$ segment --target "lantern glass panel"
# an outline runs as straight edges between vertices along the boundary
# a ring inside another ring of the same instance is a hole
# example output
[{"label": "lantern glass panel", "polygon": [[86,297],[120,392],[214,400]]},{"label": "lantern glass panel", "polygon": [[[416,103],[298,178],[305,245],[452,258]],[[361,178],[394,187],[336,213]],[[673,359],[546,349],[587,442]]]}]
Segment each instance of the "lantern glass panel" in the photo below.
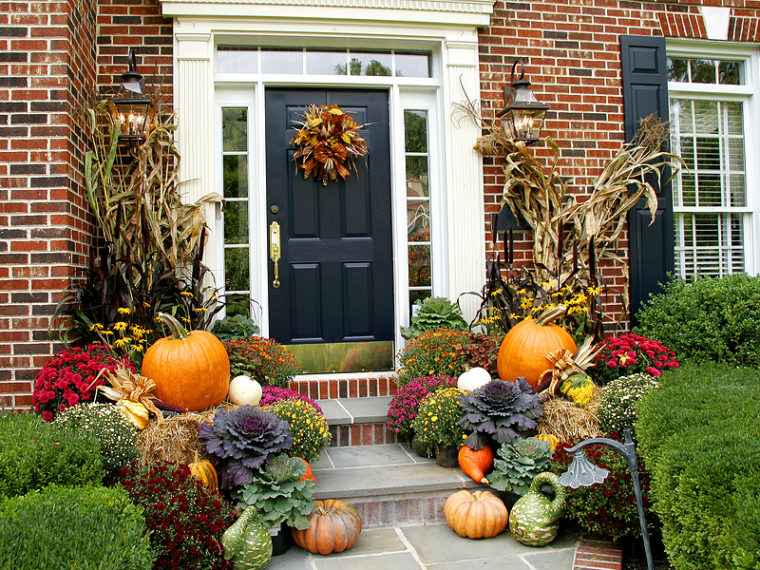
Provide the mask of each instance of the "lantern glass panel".
[{"label": "lantern glass panel", "polygon": [[150,124],[152,112],[152,105],[149,99],[129,99],[125,98],[112,100],[115,108],[116,119],[120,122],[120,138],[140,138],[144,137]]}]

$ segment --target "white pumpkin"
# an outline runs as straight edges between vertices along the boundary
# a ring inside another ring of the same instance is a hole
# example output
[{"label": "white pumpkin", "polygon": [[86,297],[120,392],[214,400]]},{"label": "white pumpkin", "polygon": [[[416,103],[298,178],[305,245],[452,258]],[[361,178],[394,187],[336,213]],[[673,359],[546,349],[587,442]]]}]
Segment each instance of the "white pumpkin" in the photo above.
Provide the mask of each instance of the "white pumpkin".
[{"label": "white pumpkin", "polygon": [[492,380],[491,376],[488,371],[481,367],[473,367],[459,376],[457,384],[457,388],[468,393],[488,383]]},{"label": "white pumpkin", "polygon": [[258,381],[251,379],[249,376],[241,375],[231,379],[228,398],[231,403],[238,405],[243,405],[248,404],[254,406],[259,404],[262,397],[262,388]]}]

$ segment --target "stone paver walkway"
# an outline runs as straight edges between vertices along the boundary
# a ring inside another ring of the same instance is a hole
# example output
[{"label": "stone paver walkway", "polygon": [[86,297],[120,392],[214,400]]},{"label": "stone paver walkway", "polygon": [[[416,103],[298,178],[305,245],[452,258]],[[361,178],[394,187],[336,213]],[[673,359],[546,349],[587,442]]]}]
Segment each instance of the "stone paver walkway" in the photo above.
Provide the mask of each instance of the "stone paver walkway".
[{"label": "stone paver walkway", "polygon": [[520,544],[511,536],[508,530],[496,537],[477,541],[461,538],[444,523],[364,529],[354,547],[347,551],[327,556],[311,554],[294,545],[284,554],[273,558],[268,568],[272,570],[472,570],[484,569],[523,570],[571,570],[578,545],[578,538],[570,533],[563,533],[551,544],[541,548],[528,547]]}]

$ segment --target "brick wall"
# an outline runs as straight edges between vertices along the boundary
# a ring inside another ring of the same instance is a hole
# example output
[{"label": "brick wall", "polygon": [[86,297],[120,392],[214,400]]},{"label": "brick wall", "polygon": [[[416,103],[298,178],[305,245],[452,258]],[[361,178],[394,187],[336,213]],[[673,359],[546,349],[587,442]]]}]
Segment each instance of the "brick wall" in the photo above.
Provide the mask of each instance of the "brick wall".
[{"label": "brick wall", "polygon": [[86,263],[90,231],[80,182],[82,147],[77,111],[94,81],[95,14],[93,4],[86,0],[70,0],[59,2],[14,2],[1,4],[0,55],[0,104],[2,120],[0,146],[3,158],[0,170],[3,182],[0,191],[0,361],[0,406],[27,407],[31,402],[31,384],[37,369],[49,359],[58,346],[50,340],[47,330],[61,291],[68,285],[76,267]]},{"label": "brick wall", "polygon": [[[560,147],[559,173],[570,180],[570,191],[580,194],[588,193],[593,180],[624,141],[623,104],[619,36],[624,34],[653,36],[707,38],[698,4],[733,7],[729,30],[729,41],[756,41],[760,37],[759,2],[719,0],[699,2],[692,0],[668,3],[609,0],[562,0],[514,1],[498,0],[491,26],[480,33],[482,107],[485,116],[490,118],[504,105],[503,86],[509,83],[512,64],[518,56],[526,59],[526,73],[539,100],[550,105],[543,133],[552,137]],[[499,159],[485,158],[485,191],[487,248],[493,250],[490,224],[491,214],[499,212],[503,180]],[[620,319],[623,299],[627,294],[622,278],[608,272],[607,284],[612,295],[605,303],[605,317],[610,326]],[[516,246],[515,261],[524,263],[531,258],[531,234],[526,232]],[[552,154],[545,145],[537,144],[533,150],[548,161]],[[627,260],[627,240],[624,234],[619,252]]]}]

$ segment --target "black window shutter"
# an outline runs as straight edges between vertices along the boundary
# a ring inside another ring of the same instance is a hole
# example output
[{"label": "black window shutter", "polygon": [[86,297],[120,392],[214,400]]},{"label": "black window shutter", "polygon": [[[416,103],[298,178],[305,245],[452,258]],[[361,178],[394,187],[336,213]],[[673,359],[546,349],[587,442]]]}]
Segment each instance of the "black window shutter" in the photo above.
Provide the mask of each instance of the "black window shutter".
[{"label": "black window shutter", "polygon": [[[635,313],[650,294],[660,290],[659,283],[664,283],[674,267],[674,240],[671,184],[663,184],[670,177],[670,172],[664,170],[662,179],[653,184],[657,191],[659,204],[655,221],[651,226],[651,215],[643,200],[629,212],[630,307],[633,325],[635,325]],[[669,120],[667,85],[666,43],[664,38],[626,35],[620,37],[623,89],[625,132],[626,140],[631,141],[641,119],[656,112],[664,122]]]}]

